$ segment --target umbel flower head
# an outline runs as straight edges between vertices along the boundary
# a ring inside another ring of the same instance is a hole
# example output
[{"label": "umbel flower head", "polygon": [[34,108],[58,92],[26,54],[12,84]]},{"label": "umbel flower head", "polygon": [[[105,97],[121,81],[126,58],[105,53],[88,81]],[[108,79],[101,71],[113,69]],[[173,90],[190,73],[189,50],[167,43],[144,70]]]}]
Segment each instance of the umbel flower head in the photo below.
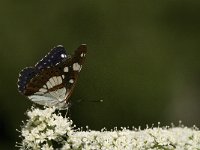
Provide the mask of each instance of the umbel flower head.
[{"label": "umbel flower head", "polygon": [[28,119],[22,128],[21,133],[22,141],[20,145],[18,143],[19,149],[50,150],[56,149],[67,150],[131,150],[181,150],[183,149],[200,150],[200,131],[196,128],[190,128],[182,126],[178,127],[155,127],[147,128],[143,130],[139,129],[131,129],[122,128],[119,131],[116,127],[114,130],[110,131],[103,129],[101,131],[97,131],[87,130],[88,131],[75,130],[71,120],[69,118],[63,117],[61,115],[54,107],[50,108],[40,109],[34,107],[27,112]]},{"label": "umbel flower head", "polygon": [[32,109],[27,112],[28,119],[26,123],[22,128],[21,132],[21,136],[23,140],[20,146],[21,149],[53,149],[54,144],[58,147],[63,145],[62,144],[66,142],[67,138],[72,133],[71,124],[72,126],[72,121],[65,117],[62,117],[61,113],[56,114],[55,109],[56,111],[55,107],[40,109],[32,107]]}]

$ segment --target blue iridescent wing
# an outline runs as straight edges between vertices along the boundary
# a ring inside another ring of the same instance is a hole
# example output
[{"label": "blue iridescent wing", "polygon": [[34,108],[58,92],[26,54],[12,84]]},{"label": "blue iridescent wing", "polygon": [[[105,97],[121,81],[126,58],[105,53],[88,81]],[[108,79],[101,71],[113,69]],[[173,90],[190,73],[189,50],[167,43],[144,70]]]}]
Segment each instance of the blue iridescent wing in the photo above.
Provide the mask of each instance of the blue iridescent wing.
[{"label": "blue iridescent wing", "polygon": [[65,60],[67,56],[65,48],[61,45],[57,45],[59,46],[54,47],[48,54],[35,65],[35,67],[37,70],[41,70],[43,69],[52,67]]}]

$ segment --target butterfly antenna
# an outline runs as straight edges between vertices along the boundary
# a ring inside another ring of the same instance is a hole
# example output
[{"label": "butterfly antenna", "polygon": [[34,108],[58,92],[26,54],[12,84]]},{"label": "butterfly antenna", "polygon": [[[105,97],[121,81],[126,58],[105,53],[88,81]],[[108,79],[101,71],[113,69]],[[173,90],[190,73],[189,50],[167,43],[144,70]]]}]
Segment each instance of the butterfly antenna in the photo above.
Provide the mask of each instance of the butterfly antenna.
[{"label": "butterfly antenna", "polygon": [[78,103],[83,102],[103,102],[103,99],[97,100],[90,100],[78,99],[77,101]]}]

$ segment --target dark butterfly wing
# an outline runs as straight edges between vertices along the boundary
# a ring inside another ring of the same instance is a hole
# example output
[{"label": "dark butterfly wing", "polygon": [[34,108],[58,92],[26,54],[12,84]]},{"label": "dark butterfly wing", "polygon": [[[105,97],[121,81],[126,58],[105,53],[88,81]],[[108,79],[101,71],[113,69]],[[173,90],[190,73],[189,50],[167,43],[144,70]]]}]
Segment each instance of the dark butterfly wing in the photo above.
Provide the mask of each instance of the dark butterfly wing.
[{"label": "dark butterfly wing", "polygon": [[87,52],[87,48],[86,44],[82,44],[82,45],[78,47],[71,59],[67,62],[64,63],[64,70],[63,68],[65,79],[65,86],[69,91],[68,95],[66,99],[67,100],[70,96],[75,86],[75,84],[77,81],[79,72],[81,71],[83,63],[84,63],[85,57]]},{"label": "dark butterfly wing", "polygon": [[20,93],[23,93],[26,87],[26,86],[28,83],[37,73],[35,69],[36,68],[30,67],[24,69],[19,73],[18,84],[17,82],[18,86],[18,89]]},{"label": "dark butterfly wing", "polygon": [[41,70],[47,68],[49,68],[56,65],[57,64],[61,62],[65,59],[66,59],[67,56],[65,48],[61,45],[57,45],[59,46],[53,48],[43,59],[38,62],[35,66],[36,69]]},{"label": "dark butterfly wing", "polygon": [[[57,56],[58,60],[53,61],[53,63],[49,66],[42,69],[41,67],[37,68],[39,65],[44,66],[44,59],[39,62],[36,66],[36,69],[32,68],[30,71],[32,70],[35,74],[34,74],[28,79],[26,83],[23,84],[23,88],[20,88],[23,94],[33,101],[34,102],[42,105],[55,106],[59,108],[61,108],[65,106],[69,97],[70,97],[74,87],[77,80],[78,74],[80,72],[83,62],[85,58],[86,50],[86,45],[83,44],[77,49],[72,57],[62,58],[58,57],[64,53],[57,52],[51,53],[53,50],[45,57],[50,58],[51,58],[52,54],[55,54],[52,56]],[[25,74],[23,71],[23,76],[27,76]],[[39,71],[38,72],[35,70],[39,69]]]},{"label": "dark butterfly wing", "polygon": [[24,91],[26,88],[26,86],[33,77],[37,75],[41,70],[45,68],[49,68],[56,65],[57,64],[61,62],[65,59],[66,59],[66,52],[65,48],[61,45],[57,45],[59,46],[54,47],[46,56],[35,65],[35,69],[34,67],[30,67],[26,68],[20,72],[18,82],[18,89],[20,93],[24,93]]},{"label": "dark butterfly wing", "polygon": [[85,60],[85,56],[87,52],[87,45],[85,44],[83,44],[77,48],[78,49],[74,51],[76,52],[74,53],[72,61],[75,63],[77,62],[78,63],[82,66],[83,61]]}]

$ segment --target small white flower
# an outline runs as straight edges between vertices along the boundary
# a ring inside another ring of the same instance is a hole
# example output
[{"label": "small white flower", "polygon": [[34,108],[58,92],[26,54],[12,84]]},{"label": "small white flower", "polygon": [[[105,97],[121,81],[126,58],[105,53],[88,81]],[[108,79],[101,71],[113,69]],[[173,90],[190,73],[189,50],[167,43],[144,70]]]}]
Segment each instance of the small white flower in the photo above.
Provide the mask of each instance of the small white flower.
[{"label": "small white flower", "polygon": [[55,135],[53,130],[49,129],[48,131],[47,129],[46,136],[49,140],[51,140],[56,138],[56,135]]},{"label": "small white flower", "polygon": [[42,131],[48,126],[43,122],[37,126],[38,131]]},{"label": "small white flower", "polygon": [[48,145],[49,144],[44,144],[41,148],[41,150],[53,150],[53,147]]},{"label": "small white flower", "polygon": [[62,148],[61,150],[67,150],[71,149],[70,145],[71,146],[70,144],[66,142]]}]

